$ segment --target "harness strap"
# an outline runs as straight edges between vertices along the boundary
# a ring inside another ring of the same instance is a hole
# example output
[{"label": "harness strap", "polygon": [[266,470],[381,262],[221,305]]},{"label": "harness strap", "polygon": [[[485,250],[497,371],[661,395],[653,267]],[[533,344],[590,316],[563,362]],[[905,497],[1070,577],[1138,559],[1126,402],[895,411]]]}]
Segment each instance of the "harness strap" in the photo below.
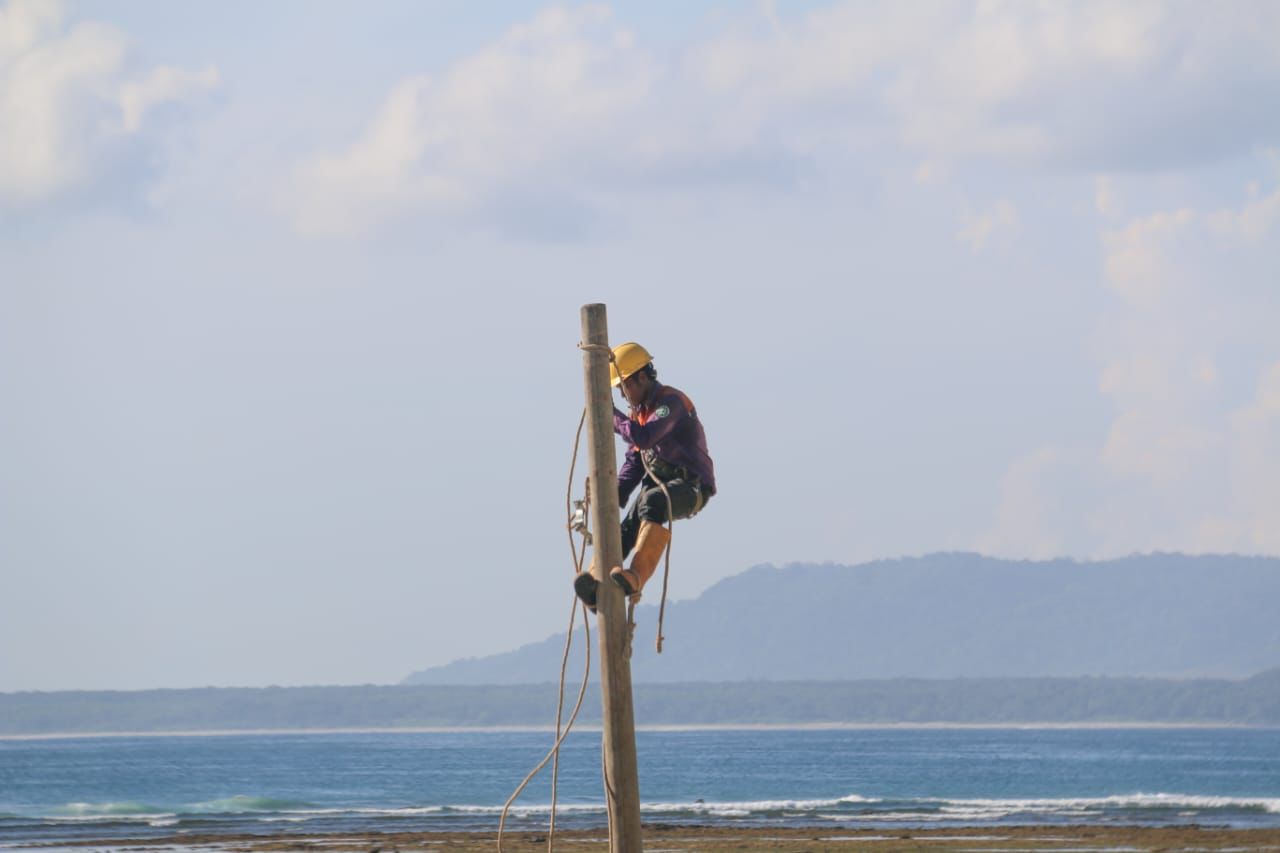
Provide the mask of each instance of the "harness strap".
[{"label": "harness strap", "polygon": [[693,509],[690,513],[689,518],[696,516],[704,506],[706,502],[706,496],[704,491],[700,482],[699,482],[695,491],[695,501]]}]

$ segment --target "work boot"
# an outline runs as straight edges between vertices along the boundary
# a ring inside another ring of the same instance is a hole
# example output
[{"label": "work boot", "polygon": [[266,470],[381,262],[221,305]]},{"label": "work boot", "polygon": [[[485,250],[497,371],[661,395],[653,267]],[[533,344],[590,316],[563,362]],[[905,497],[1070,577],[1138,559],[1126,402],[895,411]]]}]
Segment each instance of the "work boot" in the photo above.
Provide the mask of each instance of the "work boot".
[{"label": "work boot", "polygon": [[644,586],[654,573],[670,540],[670,531],[662,524],[649,521],[642,521],[638,535],[634,555],[629,569],[614,568],[611,573],[611,578],[629,596],[639,595]]},{"label": "work boot", "polygon": [[577,596],[587,607],[590,612],[595,613],[597,609],[597,601],[598,587],[600,582],[596,575],[594,561],[588,569],[577,574],[574,581],[574,589]]}]

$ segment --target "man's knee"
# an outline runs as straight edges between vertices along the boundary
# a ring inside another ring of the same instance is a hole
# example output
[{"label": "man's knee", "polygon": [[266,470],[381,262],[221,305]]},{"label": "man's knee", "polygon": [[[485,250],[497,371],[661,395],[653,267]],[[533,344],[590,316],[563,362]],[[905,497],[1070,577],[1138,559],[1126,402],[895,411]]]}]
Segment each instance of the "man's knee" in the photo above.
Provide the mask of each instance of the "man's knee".
[{"label": "man's knee", "polygon": [[667,523],[667,499],[660,488],[654,488],[641,495],[637,508],[639,518],[644,521],[659,523]]}]

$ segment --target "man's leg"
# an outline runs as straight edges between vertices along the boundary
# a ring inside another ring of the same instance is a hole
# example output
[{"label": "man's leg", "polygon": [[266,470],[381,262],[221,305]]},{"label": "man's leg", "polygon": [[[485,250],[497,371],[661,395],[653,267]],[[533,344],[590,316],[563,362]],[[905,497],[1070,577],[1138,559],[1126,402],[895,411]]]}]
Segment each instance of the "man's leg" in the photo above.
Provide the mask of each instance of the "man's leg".
[{"label": "man's leg", "polygon": [[[660,487],[654,486],[640,493],[635,505],[635,512],[639,522],[635,545],[635,553],[629,569],[615,568],[611,573],[612,578],[628,595],[638,595],[652,576],[670,540],[670,533],[664,525],[668,516],[667,498]],[[697,488],[683,480],[675,480],[666,484],[677,519],[687,517],[693,512],[698,496]]]},{"label": "man's leg", "polygon": [[[674,505],[674,518],[678,520],[688,518],[693,512],[699,497],[698,487],[686,480],[672,480],[665,485]],[[655,486],[643,492],[636,504],[637,513],[641,521],[650,521],[660,524],[666,524],[668,520],[666,496],[660,487]]]},{"label": "man's leg", "polygon": [[622,555],[623,561],[627,558],[635,547],[641,526],[640,509],[645,488],[642,484],[640,494],[637,499],[631,503],[630,507],[625,513],[621,523],[621,535]]}]

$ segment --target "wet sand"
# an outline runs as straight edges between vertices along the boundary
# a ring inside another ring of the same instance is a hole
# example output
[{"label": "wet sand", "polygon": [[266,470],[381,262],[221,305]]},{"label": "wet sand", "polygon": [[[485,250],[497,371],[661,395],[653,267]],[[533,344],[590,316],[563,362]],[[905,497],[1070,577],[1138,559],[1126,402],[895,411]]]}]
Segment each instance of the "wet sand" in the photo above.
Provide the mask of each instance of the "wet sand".
[{"label": "wet sand", "polygon": [[[844,830],[837,828],[761,829],[715,827],[645,825],[644,842],[646,853],[693,853],[697,851],[785,851],[789,853],[819,853],[854,850],[893,853],[904,851],[987,851],[1097,851],[1103,853],[1149,851],[1280,851],[1280,828],[1232,829],[1209,827],[1052,826],[933,829]],[[196,849],[253,853],[281,853],[285,851],[309,851],[316,853],[416,853],[420,851],[497,851],[497,833],[432,832],[420,833],[315,836],[177,836],[163,839],[94,841],[55,845],[63,849],[72,847],[140,851]],[[568,851],[608,851],[607,837],[602,830],[557,831],[554,849]],[[506,832],[502,850],[524,853],[548,848],[546,832]]]}]

